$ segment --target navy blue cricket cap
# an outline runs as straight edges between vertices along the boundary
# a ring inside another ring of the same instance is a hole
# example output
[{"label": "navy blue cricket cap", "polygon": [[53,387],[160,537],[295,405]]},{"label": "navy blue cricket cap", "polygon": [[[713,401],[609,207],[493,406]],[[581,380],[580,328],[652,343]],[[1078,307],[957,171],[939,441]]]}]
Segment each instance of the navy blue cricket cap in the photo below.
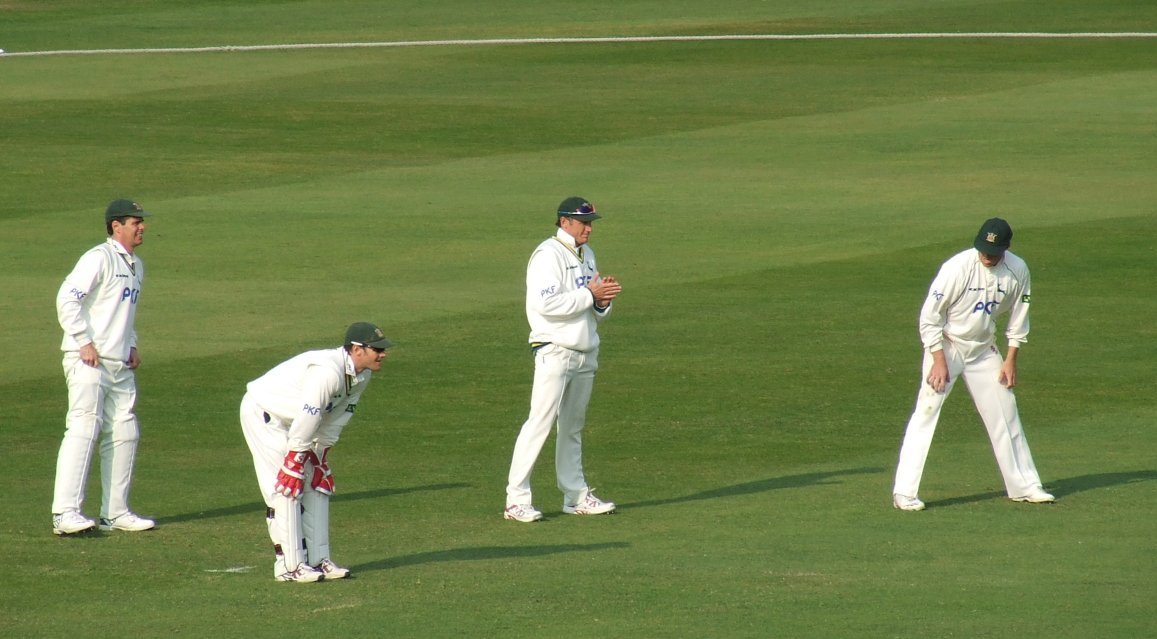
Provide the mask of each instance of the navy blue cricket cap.
[{"label": "navy blue cricket cap", "polygon": [[573,196],[561,202],[558,208],[557,214],[558,218],[567,217],[585,221],[592,221],[602,218],[597,214],[595,206],[583,197]]}]

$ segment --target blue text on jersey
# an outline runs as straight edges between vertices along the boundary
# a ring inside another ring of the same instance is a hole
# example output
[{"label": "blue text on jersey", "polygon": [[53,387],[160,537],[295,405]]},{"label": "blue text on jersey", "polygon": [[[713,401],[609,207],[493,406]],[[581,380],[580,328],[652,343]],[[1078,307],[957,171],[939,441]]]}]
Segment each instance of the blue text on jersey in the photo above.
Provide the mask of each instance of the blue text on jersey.
[{"label": "blue text on jersey", "polygon": [[999,302],[995,301],[984,302],[983,300],[976,303],[973,309],[973,313],[979,312],[983,312],[986,314],[991,315],[995,309],[995,307],[999,305]]},{"label": "blue text on jersey", "polygon": [[140,290],[135,288],[125,287],[122,293],[121,297],[121,301],[129,300],[131,304],[136,304],[139,298]]}]

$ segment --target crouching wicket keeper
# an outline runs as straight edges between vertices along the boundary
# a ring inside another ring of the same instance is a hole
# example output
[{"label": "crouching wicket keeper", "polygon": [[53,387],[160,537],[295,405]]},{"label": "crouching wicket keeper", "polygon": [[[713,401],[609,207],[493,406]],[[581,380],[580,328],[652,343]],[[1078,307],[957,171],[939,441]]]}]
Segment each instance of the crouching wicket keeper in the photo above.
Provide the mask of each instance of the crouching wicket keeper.
[{"label": "crouching wicket keeper", "polygon": [[309,582],[347,577],[350,572],[330,559],[329,526],[329,500],[334,491],[334,478],[328,463],[328,453],[349,421],[374,372],[379,371],[392,344],[373,323],[355,323],[348,328],[343,347],[305,352],[282,363],[249,384],[239,410],[242,429],[253,458],[259,486],[267,507],[267,523],[275,554],[274,575],[278,581]]}]

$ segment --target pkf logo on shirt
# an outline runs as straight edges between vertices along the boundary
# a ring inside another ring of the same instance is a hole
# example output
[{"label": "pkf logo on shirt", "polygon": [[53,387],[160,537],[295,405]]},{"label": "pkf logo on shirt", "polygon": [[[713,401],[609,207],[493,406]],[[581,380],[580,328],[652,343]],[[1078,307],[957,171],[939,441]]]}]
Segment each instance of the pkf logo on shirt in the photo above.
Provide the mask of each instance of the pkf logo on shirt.
[{"label": "pkf logo on shirt", "polygon": [[979,312],[983,312],[988,315],[991,315],[999,304],[999,301],[978,301],[973,309],[973,313]]},{"label": "pkf logo on shirt", "polygon": [[129,287],[125,287],[121,296],[121,301],[125,301],[127,300],[132,304],[137,304],[139,297],[140,291],[141,290]]}]

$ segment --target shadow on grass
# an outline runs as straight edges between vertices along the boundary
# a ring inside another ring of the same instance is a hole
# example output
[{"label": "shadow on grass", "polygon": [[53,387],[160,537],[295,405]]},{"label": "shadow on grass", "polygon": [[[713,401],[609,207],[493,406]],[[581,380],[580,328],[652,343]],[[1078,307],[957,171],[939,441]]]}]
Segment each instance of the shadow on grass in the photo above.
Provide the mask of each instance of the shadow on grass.
[{"label": "shadow on grass", "polygon": [[839,483],[836,479],[844,476],[879,473],[885,470],[881,468],[860,468],[827,472],[808,473],[771,478],[713,489],[685,496],[628,503],[618,503],[619,508],[639,508],[753,494],[775,490]]},{"label": "shadow on grass", "polygon": [[[385,488],[346,494],[342,493],[335,494],[331,500],[338,502],[379,498],[412,493],[473,487],[469,483],[444,483],[400,488]],[[157,524],[169,524],[182,522],[260,512],[264,512],[266,505],[262,502],[253,502],[209,510],[156,518]]]},{"label": "shadow on grass", "polygon": [[[1142,471],[1103,473],[1078,476],[1046,483],[1046,489],[1051,491],[1058,499],[1082,492],[1131,483],[1157,480],[1157,471],[1153,470]],[[946,507],[999,499],[1007,499],[1007,494],[1001,490],[990,492],[927,502],[928,507]]]},{"label": "shadow on grass", "polygon": [[1007,498],[1006,492],[1001,491],[994,491],[979,494],[956,497],[940,500],[930,501],[926,501],[927,508],[937,508],[955,506]]},{"label": "shadow on grass", "polygon": [[1145,470],[1141,471],[1103,473],[1084,475],[1050,482],[1048,486],[1057,498],[1082,492],[1131,483],[1157,480],[1157,470]]},{"label": "shadow on grass", "polygon": [[370,562],[349,567],[355,572],[392,569],[407,566],[439,562],[454,562],[484,560],[535,557],[576,552],[591,552],[610,549],[620,549],[629,548],[631,544],[624,542],[605,542],[607,543],[546,545],[530,546],[488,546],[424,552]]}]

